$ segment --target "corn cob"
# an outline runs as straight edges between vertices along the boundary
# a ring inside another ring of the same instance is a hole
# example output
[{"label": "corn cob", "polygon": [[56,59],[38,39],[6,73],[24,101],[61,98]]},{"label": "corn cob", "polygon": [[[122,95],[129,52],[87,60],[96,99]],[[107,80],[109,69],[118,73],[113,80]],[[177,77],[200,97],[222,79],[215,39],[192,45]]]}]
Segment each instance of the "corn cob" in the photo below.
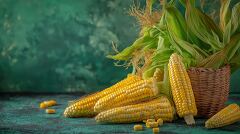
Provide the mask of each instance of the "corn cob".
[{"label": "corn cob", "polygon": [[157,95],[158,93],[157,87],[155,87],[155,79],[150,79],[146,80],[142,80],[127,86],[123,87],[115,92],[113,92],[103,97],[104,98],[99,99],[94,107],[94,111],[96,112],[100,112],[113,108],[127,105],[131,104],[135,104],[139,102],[147,100]]},{"label": "corn cob", "polygon": [[191,84],[190,79],[180,57],[175,53],[171,55],[168,66],[169,70],[170,82],[172,89],[173,99],[175,103],[176,107],[177,113],[180,117],[184,117],[185,120],[188,125],[195,124],[195,122],[193,116],[196,116],[197,114],[197,110],[195,102],[194,94],[193,93]]},{"label": "corn cob", "polygon": [[96,94],[89,95],[85,97],[81,98],[78,100],[74,102],[67,107],[64,112],[64,116],[67,117],[91,117],[97,114],[98,113],[94,112],[94,106],[97,101],[101,98],[113,92],[118,90],[120,88],[132,83],[134,83],[141,80],[141,78],[135,75],[133,75],[129,74],[125,79],[106,89],[100,92],[94,93]]},{"label": "corn cob", "polygon": [[229,125],[238,121],[240,121],[240,107],[236,104],[230,104],[230,105],[223,109],[208,120],[205,123],[205,127],[208,128],[213,128],[222,127],[228,125]]},{"label": "corn cob", "polygon": [[95,118],[95,120],[98,122],[111,123],[125,123],[138,122],[142,122],[143,120],[152,119],[158,119],[160,118],[164,120],[162,121],[172,121],[174,117],[174,110],[169,100],[165,96],[161,96],[159,97],[154,99],[150,101],[144,102],[137,104],[120,107],[119,107],[104,111],[98,114]]}]

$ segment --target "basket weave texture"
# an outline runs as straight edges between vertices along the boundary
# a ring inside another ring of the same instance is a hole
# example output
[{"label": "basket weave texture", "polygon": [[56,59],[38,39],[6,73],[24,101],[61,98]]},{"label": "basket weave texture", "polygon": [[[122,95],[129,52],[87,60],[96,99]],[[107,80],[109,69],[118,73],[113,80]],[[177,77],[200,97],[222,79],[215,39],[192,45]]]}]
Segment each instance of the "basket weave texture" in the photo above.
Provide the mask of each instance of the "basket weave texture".
[{"label": "basket weave texture", "polygon": [[228,65],[216,70],[204,68],[189,68],[188,72],[191,82],[195,98],[198,111],[198,116],[208,118],[212,116],[225,107],[225,102],[227,101],[229,93],[230,77],[230,67],[231,66]]}]

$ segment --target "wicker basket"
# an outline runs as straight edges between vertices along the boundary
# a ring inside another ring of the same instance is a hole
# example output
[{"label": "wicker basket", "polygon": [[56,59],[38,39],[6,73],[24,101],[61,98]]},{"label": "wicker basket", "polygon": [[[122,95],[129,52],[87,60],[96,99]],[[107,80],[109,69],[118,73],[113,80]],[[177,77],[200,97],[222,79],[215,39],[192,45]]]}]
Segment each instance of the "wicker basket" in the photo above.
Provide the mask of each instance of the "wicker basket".
[{"label": "wicker basket", "polygon": [[192,85],[195,98],[198,111],[198,116],[207,118],[210,117],[222,109],[226,105],[224,105],[228,98],[229,93],[230,77],[230,66],[227,65],[222,68],[216,70],[203,68],[190,68],[188,71],[189,76],[191,80]]}]

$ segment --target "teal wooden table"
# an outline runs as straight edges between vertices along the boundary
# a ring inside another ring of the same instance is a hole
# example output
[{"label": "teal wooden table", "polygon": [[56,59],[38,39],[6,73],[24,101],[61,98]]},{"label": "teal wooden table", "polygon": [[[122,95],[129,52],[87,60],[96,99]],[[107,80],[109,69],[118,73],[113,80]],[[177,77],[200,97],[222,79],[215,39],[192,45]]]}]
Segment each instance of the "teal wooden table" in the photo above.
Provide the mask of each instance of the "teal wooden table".
[{"label": "teal wooden table", "polygon": [[[93,118],[67,118],[63,117],[63,113],[64,109],[67,105],[68,101],[79,98],[83,94],[1,94],[0,99],[0,133],[6,133],[8,134],[15,133],[19,134],[24,133],[73,133],[86,134],[90,133],[99,134],[109,134],[113,133],[124,134],[135,133],[139,134],[152,133],[152,129],[145,129],[145,131],[139,132],[133,132],[133,124],[97,124]],[[232,134],[236,133],[240,134],[240,122],[234,124],[226,127],[215,129],[209,130],[203,127],[205,119],[197,119],[196,122],[197,123],[194,127],[186,126],[183,120],[180,119],[171,123],[165,123],[160,129],[160,133],[173,134],[183,134],[190,133],[203,134],[208,133],[213,134],[228,133]],[[44,110],[39,109],[39,103],[45,100],[49,100],[50,99],[55,99],[59,104],[53,107],[56,111],[56,114],[46,114]],[[231,94],[228,103],[232,103],[234,102],[240,104],[240,94]]]}]

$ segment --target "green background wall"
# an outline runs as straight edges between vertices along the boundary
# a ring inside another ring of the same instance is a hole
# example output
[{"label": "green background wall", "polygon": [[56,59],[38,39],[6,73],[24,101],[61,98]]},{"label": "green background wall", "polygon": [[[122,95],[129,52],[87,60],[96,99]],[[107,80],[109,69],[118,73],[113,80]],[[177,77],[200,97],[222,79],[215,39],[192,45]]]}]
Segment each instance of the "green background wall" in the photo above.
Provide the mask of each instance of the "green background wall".
[{"label": "green background wall", "polygon": [[[128,9],[133,2],[130,0],[0,0],[0,91],[5,92],[27,92],[71,92],[80,91],[89,92],[96,91],[108,86],[124,77],[130,71],[120,67],[115,67],[112,61],[104,57],[112,51],[111,42],[113,41],[118,44],[120,50],[127,46],[137,37],[138,29],[135,20],[127,15]],[[240,71],[237,73],[233,74],[231,86],[231,90],[235,92],[240,91]],[[206,11],[211,12],[214,10],[218,10],[219,6],[218,0],[206,0]],[[233,0],[234,4],[238,0]]]}]

